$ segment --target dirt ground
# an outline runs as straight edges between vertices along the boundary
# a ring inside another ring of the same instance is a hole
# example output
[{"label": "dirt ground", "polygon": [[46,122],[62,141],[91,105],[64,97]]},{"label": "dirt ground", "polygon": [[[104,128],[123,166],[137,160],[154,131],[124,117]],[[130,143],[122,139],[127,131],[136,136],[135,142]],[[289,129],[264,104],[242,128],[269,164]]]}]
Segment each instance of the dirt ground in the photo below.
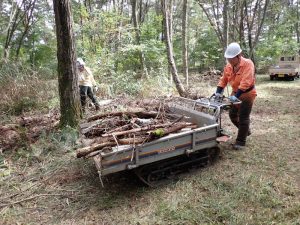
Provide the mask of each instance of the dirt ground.
[{"label": "dirt ground", "polygon": [[[59,136],[53,135],[42,138],[31,147],[31,152],[20,149],[16,151],[6,151],[0,155],[0,224],[136,224],[273,224],[300,224],[300,125],[300,80],[292,81],[270,81],[266,75],[258,75],[257,87],[258,95],[252,114],[251,121],[252,134],[248,140],[246,149],[242,151],[231,151],[229,144],[223,144],[220,158],[217,163],[203,169],[197,170],[183,176],[178,180],[156,189],[143,186],[132,173],[126,172],[114,175],[104,179],[105,188],[101,187],[95,166],[91,160],[76,159],[74,150],[70,146],[76,146],[76,138],[69,132]],[[228,114],[223,114],[224,128],[235,137],[237,131],[228,120]],[[198,84],[197,88],[205,95],[213,93],[215,86],[210,84]]]}]

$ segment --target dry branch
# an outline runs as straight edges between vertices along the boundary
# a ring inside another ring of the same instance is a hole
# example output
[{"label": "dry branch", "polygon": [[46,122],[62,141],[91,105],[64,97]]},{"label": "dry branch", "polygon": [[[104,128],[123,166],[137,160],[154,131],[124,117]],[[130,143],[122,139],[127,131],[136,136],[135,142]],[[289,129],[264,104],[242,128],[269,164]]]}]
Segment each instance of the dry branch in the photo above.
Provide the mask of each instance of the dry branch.
[{"label": "dry branch", "polygon": [[139,128],[137,128],[129,130],[121,131],[112,133],[108,133],[101,135],[104,137],[113,136],[117,136],[126,135],[139,132],[148,131],[158,128],[167,127],[171,125],[171,123],[165,123],[167,124],[162,124],[150,125]]},{"label": "dry branch", "polygon": [[115,112],[103,113],[89,117],[87,120],[89,122],[94,121],[92,120],[96,120],[107,117],[117,116],[130,115],[135,114],[142,111],[143,110],[138,110],[134,111],[121,111]]},{"label": "dry branch", "polygon": [[89,122],[94,121],[92,120],[97,120],[102,118],[116,116],[124,116],[122,115],[131,116],[135,116],[141,118],[154,118],[156,117],[158,113],[153,111],[151,112],[146,112],[145,110],[137,109],[139,110],[125,111],[111,112],[107,113],[103,113],[89,117],[87,120]]},{"label": "dry branch", "polygon": [[108,132],[105,133],[107,134],[111,134],[111,133],[123,131],[128,129],[132,127],[132,124],[126,124],[126,125],[119,127],[116,128],[111,130]]},{"label": "dry branch", "polygon": [[[107,141],[100,144],[96,144],[91,146],[88,146],[83,148],[77,149],[76,154],[77,158],[85,157],[86,156],[95,151],[100,150],[106,147],[112,147],[117,145],[117,143],[112,139],[106,139]],[[144,142],[146,138],[140,137],[136,138],[128,138],[120,139],[119,138],[118,143],[124,145],[135,144],[139,144]]]},{"label": "dry branch", "polygon": [[174,133],[184,128],[189,126],[193,126],[195,124],[187,123],[179,123],[171,127],[167,128],[160,128],[156,130],[150,132],[151,137],[152,136],[159,137],[165,136],[171,133]]},{"label": "dry branch", "polygon": [[83,148],[77,149],[76,154],[77,158],[80,158],[85,156],[97,150],[99,150],[105,147],[110,146],[115,146],[116,144],[116,143],[111,141],[109,142],[104,142],[100,144],[96,144],[91,146],[88,146]]},{"label": "dry branch", "polygon": [[[191,128],[197,127],[196,125],[189,123],[179,123],[171,127],[160,128],[156,129],[153,130],[154,127],[152,125],[152,130],[149,130],[149,127],[147,127],[148,135],[144,137],[141,136],[133,138],[127,138],[119,139],[117,140],[118,144],[127,145],[134,145],[143,143],[148,142],[153,140],[167,135],[171,133],[174,133],[186,127],[193,127]],[[101,144],[97,144],[78,149],[77,150],[76,152],[77,158],[86,157],[90,157],[98,154],[102,151],[100,151],[94,154],[90,154],[96,151],[100,150],[106,147],[112,147],[117,145],[116,141],[111,137],[107,137],[102,139]],[[135,129],[130,130],[130,134],[134,130],[137,132],[141,131],[140,127],[139,129]],[[112,135],[118,136],[114,134],[110,134],[110,136],[114,136]],[[122,132],[122,135],[124,135],[124,132]],[[170,124],[167,125],[170,126]]]}]

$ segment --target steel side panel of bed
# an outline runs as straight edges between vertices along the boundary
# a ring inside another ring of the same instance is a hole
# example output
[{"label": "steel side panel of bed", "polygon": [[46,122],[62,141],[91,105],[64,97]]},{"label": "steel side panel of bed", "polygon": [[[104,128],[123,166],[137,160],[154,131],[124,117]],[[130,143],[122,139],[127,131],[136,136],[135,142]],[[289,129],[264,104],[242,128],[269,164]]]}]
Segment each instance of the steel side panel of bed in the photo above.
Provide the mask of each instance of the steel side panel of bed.
[{"label": "steel side panel of bed", "polygon": [[[217,124],[216,126],[212,126],[208,129],[192,132],[186,135],[182,135],[179,137],[176,136],[167,138],[153,142],[147,143],[148,145],[143,146],[139,146],[135,149],[131,148],[123,151],[117,152],[108,156],[103,155],[100,157],[95,157],[94,159],[98,165],[98,171],[101,171],[101,175],[105,175],[117,172],[128,169],[128,165],[132,165],[139,166],[169,158],[171,158],[179,155],[186,154],[186,150],[190,150],[197,151],[208,148],[215,147],[217,144],[216,140],[217,128]],[[138,151],[138,161],[136,161],[135,155],[135,151]]]}]

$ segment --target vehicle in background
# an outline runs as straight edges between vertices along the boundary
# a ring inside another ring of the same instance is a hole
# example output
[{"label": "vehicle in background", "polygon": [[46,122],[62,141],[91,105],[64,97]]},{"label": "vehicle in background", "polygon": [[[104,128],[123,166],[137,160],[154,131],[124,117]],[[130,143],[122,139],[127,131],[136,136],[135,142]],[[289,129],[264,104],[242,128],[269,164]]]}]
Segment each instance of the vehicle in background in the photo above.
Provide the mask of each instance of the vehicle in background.
[{"label": "vehicle in background", "polygon": [[284,80],[294,80],[295,78],[299,78],[300,70],[300,55],[296,55],[298,56],[281,56],[277,65],[272,67],[271,66],[269,70],[270,80],[286,79]]}]

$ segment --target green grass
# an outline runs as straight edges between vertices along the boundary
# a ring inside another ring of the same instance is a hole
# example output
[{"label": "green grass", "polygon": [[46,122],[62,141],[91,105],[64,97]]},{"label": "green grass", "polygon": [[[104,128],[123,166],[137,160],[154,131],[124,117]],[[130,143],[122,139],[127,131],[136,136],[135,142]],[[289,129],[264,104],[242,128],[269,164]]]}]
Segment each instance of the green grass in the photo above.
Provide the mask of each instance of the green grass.
[{"label": "green grass", "polygon": [[[0,205],[9,204],[0,208],[1,224],[184,224],[254,224],[288,224],[293,225],[300,224],[300,167],[299,162],[300,130],[299,123],[300,95],[300,79],[293,82],[283,81],[269,81],[268,76],[258,76],[258,82],[257,87],[258,95],[252,114],[252,134],[248,140],[246,151],[231,151],[228,145],[222,145],[222,157],[216,164],[181,177],[178,181],[156,189],[147,188],[139,185],[131,175],[121,174],[104,179],[105,187],[101,188],[96,169],[92,162],[74,158],[75,154],[71,149],[75,145],[73,136],[54,134],[50,137],[45,137],[35,144],[33,151],[8,152],[0,156]],[[211,85],[198,85],[199,92],[209,95],[215,88]],[[223,116],[225,128],[235,135],[237,130],[231,125],[226,114]],[[22,200],[23,202],[16,204],[10,204]],[[25,200],[34,196],[32,200]]]}]

